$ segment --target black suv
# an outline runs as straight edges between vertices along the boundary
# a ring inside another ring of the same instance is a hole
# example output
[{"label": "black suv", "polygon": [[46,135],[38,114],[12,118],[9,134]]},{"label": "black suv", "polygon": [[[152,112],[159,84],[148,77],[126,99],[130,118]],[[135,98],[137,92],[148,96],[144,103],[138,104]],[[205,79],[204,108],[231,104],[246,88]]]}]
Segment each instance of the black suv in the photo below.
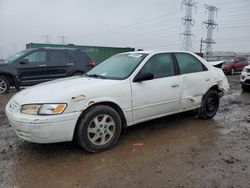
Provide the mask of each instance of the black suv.
[{"label": "black suv", "polygon": [[95,66],[95,62],[90,59],[87,54],[77,49],[70,49],[48,48],[38,48],[34,49],[28,49],[17,53],[9,57],[5,60],[0,60],[0,94],[9,92],[10,86],[15,86],[18,91],[20,86],[29,86],[37,84],[43,82],[65,77],[80,75],[87,72]]}]

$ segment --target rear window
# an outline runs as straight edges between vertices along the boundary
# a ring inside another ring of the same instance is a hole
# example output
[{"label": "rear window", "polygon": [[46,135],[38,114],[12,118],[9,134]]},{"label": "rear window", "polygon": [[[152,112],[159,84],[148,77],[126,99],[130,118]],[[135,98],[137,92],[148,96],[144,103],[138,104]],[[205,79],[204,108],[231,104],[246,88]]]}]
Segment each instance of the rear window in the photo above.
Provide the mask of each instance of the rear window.
[{"label": "rear window", "polygon": [[239,61],[245,61],[245,58],[239,58]]},{"label": "rear window", "polygon": [[70,62],[71,59],[69,55],[62,51],[50,51],[49,54],[50,54],[49,57],[49,61],[50,65],[59,65],[68,64],[66,63]]},{"label": "rear window", "polygon": [[205,71],[207,70],[204,66],[198,59],[191,55],[186,53],[176,53],[175,55],[177,60],[180,71],[181,74],[185,74],[199,72]]},{"label": "rear window", "polygon": [[88,56],[88,54],[87,56],[84,52],[78,51],[72,51],[74,52],[70,52],[75,59],[76,59],[77,63],[82,63],[87,64],[90,59]]}]

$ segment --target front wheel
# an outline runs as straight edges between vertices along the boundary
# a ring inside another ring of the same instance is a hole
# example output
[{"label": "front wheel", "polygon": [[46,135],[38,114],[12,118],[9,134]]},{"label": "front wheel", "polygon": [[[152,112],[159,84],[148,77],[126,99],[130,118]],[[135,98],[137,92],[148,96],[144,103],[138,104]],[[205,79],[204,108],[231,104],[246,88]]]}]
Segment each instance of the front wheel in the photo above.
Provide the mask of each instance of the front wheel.
[{"label": "front wheel", "polygon": [[10,82],[6,77],[2,76],[0,76],[0,94],[4,94],[9,92],[10,88]]},{"label": "front wheel", "polygon": [[100,105],[94,107],[89,111],[82,117],[80,117],[80,120],[76,130],[76,137],[78,145],[90,152],[95,153],[103,151],[108,149],[112,147],[118,140],[120,136],[122,127],[121,119],[118,113],[112,108],[108,106],[104,105]]},{"label": "front wheel", "polygon": [[242,90],[245,91],[250,91],[250,86],[249,86],[242,84]]},{"label": "front wheel", "polygon": [[201,106],[198,110],[198,116],[204,119],[209,119],[213,118],[216,114],[219,107],[219,96],[217,91],[213,90],[209,90],[203,97]]}]

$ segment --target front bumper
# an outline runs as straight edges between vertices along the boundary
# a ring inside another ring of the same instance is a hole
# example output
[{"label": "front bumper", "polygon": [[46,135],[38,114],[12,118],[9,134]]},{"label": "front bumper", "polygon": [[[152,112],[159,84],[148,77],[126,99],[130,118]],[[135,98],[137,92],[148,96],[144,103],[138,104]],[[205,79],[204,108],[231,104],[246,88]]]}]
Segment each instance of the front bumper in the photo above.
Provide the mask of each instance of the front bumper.
[{"label": "front bumper", "polygon": [[242,72],[241,75],[240,80],[241,84],[246,85],[250,85],[250,72]]},{"label": "front bumper", "polygon": [[[59,142],[72,141],[75,128],[78,119],[81,113],[79,112],[70,113],[57,115],[46,116],[36,115],[29,115],[20,113],[20,108],[17,103],[11,104],[13,101],[8,103],[6,107],[5,112],[10,124],[13,128],[18,136],[22,139],[30,142],[39,143],[54,143]],[[15,106],[15,108],[12,107]]]}]

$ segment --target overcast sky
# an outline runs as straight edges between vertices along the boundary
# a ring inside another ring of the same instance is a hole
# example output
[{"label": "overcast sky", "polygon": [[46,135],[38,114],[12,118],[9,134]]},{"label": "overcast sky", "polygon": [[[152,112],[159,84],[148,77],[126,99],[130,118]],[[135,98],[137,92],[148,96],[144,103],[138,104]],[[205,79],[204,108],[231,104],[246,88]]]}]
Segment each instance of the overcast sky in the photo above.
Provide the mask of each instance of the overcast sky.
[{"label": "overcast sky", "polygon": [[[61,39],[57,36],[66,36],[66,43],[72,43],[82,45],[115,46],[122,47],[131,47],[147,49],[181,50],[182,41],[179,34],[185,30],[180,19],[186,14],[183,8],[181,12],[181,0],[86,0],[0,0],[0,58],[5,57],[15,51],[24,49],[26,43],[35,42],[46,42],[44,35],[50,35],[50,43],[61,43]],[[206,38],[206,30],[204,26],[202,29],[202,22],[207,19],[204,4],[215,5],[220,9],[216,20],[220,28],[214,30],[214,39],[218,43],[212,46],[215,51],[227,51],[250,52],[250,0],[199,0],[193,13],[195,24],[192,30],[195,36],[193,42],[193,51],[199,51],[200,41],[201,37]]]}]

